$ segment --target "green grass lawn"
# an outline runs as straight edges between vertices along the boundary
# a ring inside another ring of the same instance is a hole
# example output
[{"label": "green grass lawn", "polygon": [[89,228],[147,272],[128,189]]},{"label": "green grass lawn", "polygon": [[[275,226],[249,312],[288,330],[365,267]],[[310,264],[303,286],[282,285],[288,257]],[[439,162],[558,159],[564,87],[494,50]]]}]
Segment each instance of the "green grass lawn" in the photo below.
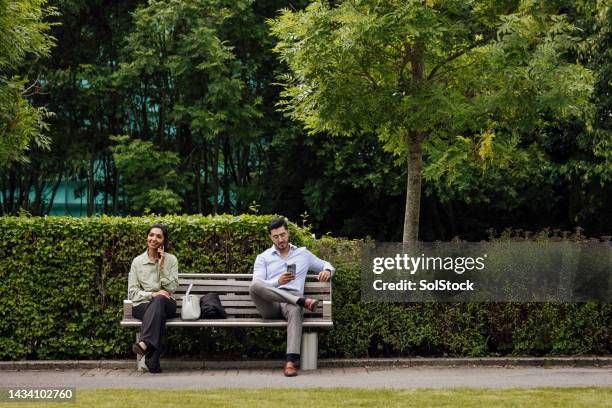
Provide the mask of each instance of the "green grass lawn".
[{"label": "green grass lawn", "polygon": [[173,407],[181,408],[192,407],[210,408],[215,407],[314,407],[318,408],[337,407],[467,407],[612,407],[612,387],[604,388],[546,388],[501,390],[465,389],[372,390],[339,388],[333,389],[233,389],[187,390],[177,391],[122,389],[76,390],[77,402],[65,403],[27,403],[1,402],[0,406],[9,408],[42,407],[56,408],[65,407]]}]

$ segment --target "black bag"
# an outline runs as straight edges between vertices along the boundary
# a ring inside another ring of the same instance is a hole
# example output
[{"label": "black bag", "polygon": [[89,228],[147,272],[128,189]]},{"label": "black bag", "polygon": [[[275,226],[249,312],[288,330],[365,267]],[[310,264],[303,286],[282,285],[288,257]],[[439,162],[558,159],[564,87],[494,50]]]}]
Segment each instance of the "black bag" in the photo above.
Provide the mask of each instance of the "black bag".
[{"label": "black bag", "polygon": [[227,316],[225,311],[221,303],[219,296],[215,293],[210,293],[203,295],[200,299],[200,307],[201,311],[200,318],[203,319],[225,319]]}]

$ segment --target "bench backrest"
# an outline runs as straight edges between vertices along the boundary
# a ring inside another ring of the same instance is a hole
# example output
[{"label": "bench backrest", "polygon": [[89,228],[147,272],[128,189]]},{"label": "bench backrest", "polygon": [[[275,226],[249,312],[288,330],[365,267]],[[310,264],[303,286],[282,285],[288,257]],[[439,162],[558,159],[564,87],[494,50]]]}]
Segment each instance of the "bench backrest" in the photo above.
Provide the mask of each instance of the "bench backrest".
[{"label": "bench backrest", "polygon": [[[260,316],[249,294],[249,287],[252,281],[252,274],[211,274],[179,273],[179,286],[173,295],[177,302],[177,313],[180,317],[180,311],[182,299],[190,284],[194,284],[190,294],[201,295],[208,293],[217,293],[226,312],[228,318],[256,318]],[[331,301],[331,282],[318,282],[315,275],[308,275],[305,285],[304,296],[320,300],[316,310],[312,313],[304,309],[304,316],[311,318],[323,317],[323,301]],[[331,310],[326,311],[326,318],[331,315]]]}]

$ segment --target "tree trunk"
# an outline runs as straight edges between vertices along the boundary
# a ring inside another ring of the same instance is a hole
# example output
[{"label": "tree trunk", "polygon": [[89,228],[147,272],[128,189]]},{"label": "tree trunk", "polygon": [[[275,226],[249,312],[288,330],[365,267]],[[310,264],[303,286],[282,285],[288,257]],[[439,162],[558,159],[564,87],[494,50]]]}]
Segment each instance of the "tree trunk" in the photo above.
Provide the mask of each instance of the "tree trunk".
[{"label": "tree trunk", "polygon": [[103,194],[104,192],[103,201],[103,214],[109,214],[109,200],[111,172],[111,159],[106,152],[103,156],[104,178],[104,183]]},{"label": "tree trunk", "polygon": [[63,177],[63,173],[61,171],[51,189],[51,194],[47,208],[46,213],[48,216],[51,212],[53,207],[53,202],[54,202],[57,191],[61,183]]},{"label": "tree trunk", "polygon": [[88,180],[87,203],[87,215],[92,217],[94,210],[94,186],[95,188],[94,181],[94,159],[92,156],[89,161],[88,170]]},{"label": "tree trunk", "polygon": [[202,191],[202,206],[203,210],[202,214],[206,214],[210,212],[210,207],[208,198],[209,190],[209,181],[210,173],[209,169],[210,149],[208,143],[205,143],[202,152],[202,168],[204,171],[201,189]]},{"label": "tree trunk", "polygon": [[218,143],[215,143],[212,150],[212,158],[211,163],[213,191],[213,213],[218,214],[219,183],[219,174],[218,169],[219,161],[218,163],[219,153],[219,148]]},{"label": "tree trunk", "polygon": [[231,151],[229,142],[229,138],[226,134],[224,137],[223,154],[223,210],[226,214],[231,212],[230,191],[231,186],[230,181],[230,177],[231,155]]},{"label": "tree trunk", "polygon": [[37,174],[36,178],[36,182],[34,184],[34,190],[35,194],[31,209],[32,215],[39,216],[43,216],[43,194],[45,186],[45,182],[43,181],[41,176]]},{"label": "tree trunk", "polygon": [[161,95],[159,105],[158,125],[157,134],[157,144],[160,149],[162,149],[164,145],[165,125],[165,102],[166,94],[165,89],[161,89]]},{"label": "tree trunk", "polygon": [[203,214],[202,203],[201,181],[201,170],[200,166],[199,161],[195,164],[194,168],[195,172],[195,187],[197,200],[197,204],[198,214]]},{"label": "tree trunk", "polygon": [[[242,153],[237,160],[238,163],[237,186],[244,186],[248,185],[250,181],[249,164],[250,148],[251,148],[250,144],[242,147]],[[247,211],[249,202],[243,204],[241,195],[237,194],[236,203],[236,207],[237,211],[242,212]]]},{"label": "tree trunk", "polygon": [[64,190],[64,215],[72,215],[70,212],[69,208],[68,199],[68,183],[66,183],[66,186]]},{"label": "tree trunk", "polygon": [[118,211],[119,191],[119,175],[113,158],[112,165],[112,172],[113,188],[112,209],[112,213],[113,215],[117,215]]},{"label": "tree trunk", "polygon": [[[30,204],[29,195],[31,187],[35,180],[35,177],[33,173],[30,173],[29,176],[23,176],[21,185],[20,190],[20,196],[18,206],[18,208],[22,208],[27,211],[30,211]],[[22,174],[24,172],[19,172]],[[22,169],[23,171],[23,166]]]},{"label": "tree trunk", "polygon": [[421,191],[422,165],[422,137],[418,134],[412,134],[407,137],[408,167],[406,201],[403,236],[403,243],[418,241]]},{"label": "tree trunk", "polygon": [[141,105],[142,125],[142,132],[140,136],[142,140],[148,140],[148,129],[149,131],[148,114],[147,102],[148,94],[148,83],[147,79],[144,79],[144,89],[142,93]]},{"label": "tree trunk", "polygon": [[16,175],[14,170],[13,169],[10,173],[9,182],[9,192],[10,190],[8,202],[5,200],[7,211],[10,215],[15,213],[15,191],[17,187],[16,184]]},{"label": "tree trunk", "polygon": [[[403,243],[418,242],[420,210],[422,168],[422,144],[425,134],[413,130],[406,135],[408,162],[407,187],[406,194],[406,204],[404,222]],[[422,42],[418,41],[407,55],[411,65],[411,79],[409,93],[411,93],[420,86],[425,79],[424,74],[424,54],[425,50]]]},{"label": "tree trunk", "polygon": [[7,202],[7,191],[5,183],[5,179],[6,178],[2,177],[2,183],[0,183],[0,192],[1,196],[0,205],[0,216],[8,215],[7,206],[6,208]]}]

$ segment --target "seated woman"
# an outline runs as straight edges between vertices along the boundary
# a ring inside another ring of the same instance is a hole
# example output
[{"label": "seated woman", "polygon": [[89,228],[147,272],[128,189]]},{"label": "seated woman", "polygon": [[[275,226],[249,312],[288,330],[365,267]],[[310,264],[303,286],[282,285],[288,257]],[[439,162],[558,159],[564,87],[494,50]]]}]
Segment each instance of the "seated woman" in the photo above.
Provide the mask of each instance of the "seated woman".
[{"label": "seated woman", "polygon": [[133,317],[142,320],[139,342],[133,344],[132,351],[137,354],[139,361],[144,355],[146,365],[150,373],[161,373],[160,363],[161,343],[165,328],[166,319],[175,317],[177,305],[171,294],[178,288],[178,262],[175,256],[166,252],[169,247],[169,239],[166,227],[161,224],[154,224],[149,229],[147,236],[147,250],[133,260],[128,279],[128,297],[133,303]]}]

